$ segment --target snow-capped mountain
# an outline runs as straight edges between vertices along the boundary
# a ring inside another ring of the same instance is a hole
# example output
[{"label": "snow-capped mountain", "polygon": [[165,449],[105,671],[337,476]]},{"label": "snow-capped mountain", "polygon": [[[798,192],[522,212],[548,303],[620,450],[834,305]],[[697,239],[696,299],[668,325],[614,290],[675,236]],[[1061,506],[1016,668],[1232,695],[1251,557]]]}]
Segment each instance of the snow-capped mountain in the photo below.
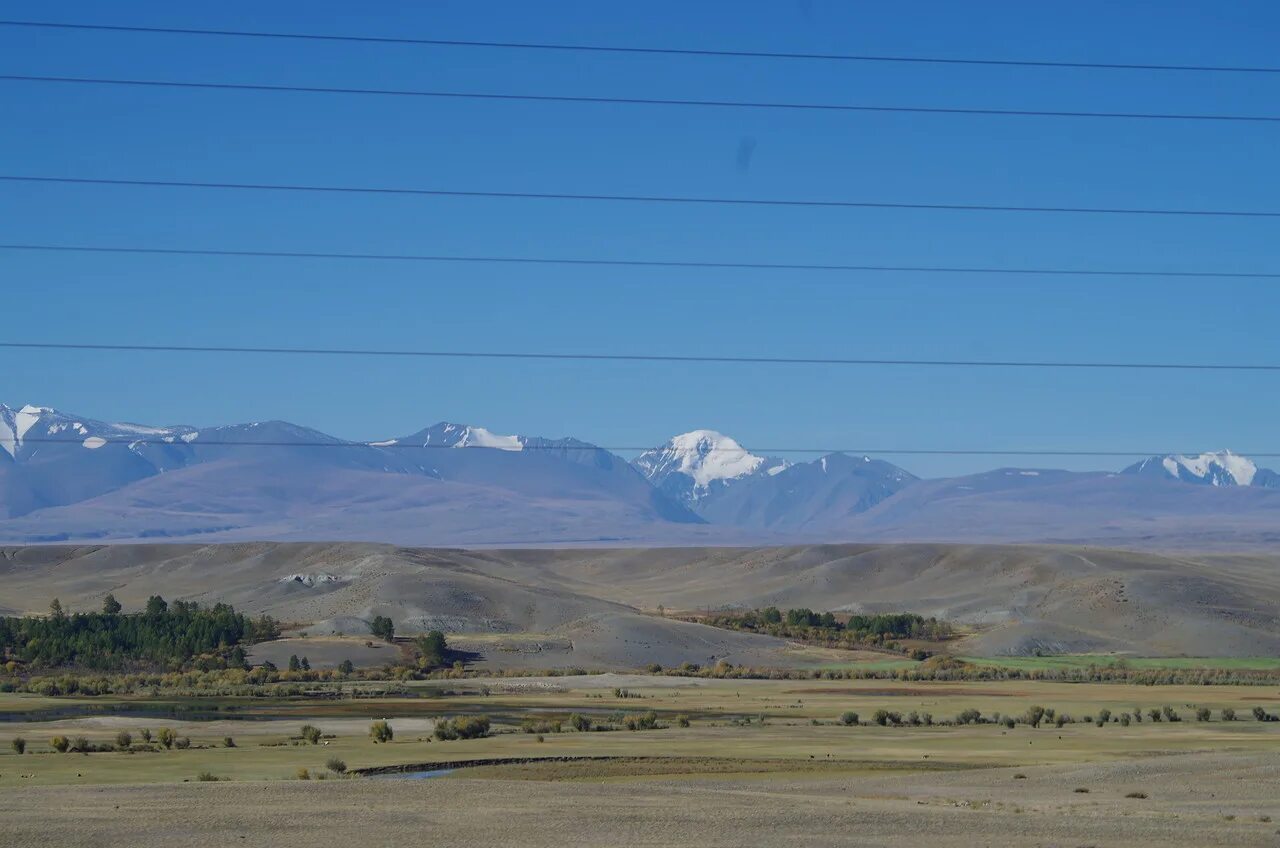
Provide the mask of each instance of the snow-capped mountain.
[{"label": "snow-capped mountain", "polygon": [[662,447],[644,452],[632,462],[648,481],[670,497],[688,506],[695,505],[712,493],[750,476],[778,474],[789,465],[785,461],[752,454],[733,439],[714,430],[700,429],[675,436]]},{"label": "snow-capped mountain", "polygon": [[1122,473],[1158,476],[1195,484],[1217,486],[1256,486],[1268,488],[1280,488],[1280,475],[1270,469],[1260,468],[1249,458],[1225,450],[1201,454],[1197,456],[1169,455],[1149,458],[1126,468]]},{"label": "snow-capped mountain", "polygon": [[[125,423],[108,423],[84,417],[65,414],[51,408],[27,405],[15,410],[0,402],[0,448],[14,460],[36,453],[49,443],[64,444],[79,443],[81,447],[90,450],[99,450],[114,442],[125,440],[159,441],[167,443],[188,442],[195,437],[196,429],[184,426],[166,427],[154,427]],[[143,445],[135,445],[133,449],[138,450]]]},{"label": "snow-capped mountain", "polygon": [[465,448],[469,447],[492,448],[510,451],[523,451],[527,438],[514,435],[499,435],[481,427],[442,422],[414,434],[398,439],[372,443],[375,446],[384,446],[413,444],[431,448],[444,447]]}]

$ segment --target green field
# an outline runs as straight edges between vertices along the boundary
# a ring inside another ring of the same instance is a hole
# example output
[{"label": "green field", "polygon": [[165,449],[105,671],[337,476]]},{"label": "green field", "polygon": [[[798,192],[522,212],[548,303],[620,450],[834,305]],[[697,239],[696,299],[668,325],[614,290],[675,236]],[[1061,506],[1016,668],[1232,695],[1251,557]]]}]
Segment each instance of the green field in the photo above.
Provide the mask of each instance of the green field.
[{"label": "green field", "polygon": [[1087,668],[1091,666],[1106,667],[1126,666],[1133,669],[1210,669],[1233,670],[1265,670],[1280,669],[1280,657],[1132,657],[1112,655],[1081,654],[1032,657],[960,657],[965,661],[981,666],[1029,671],[1040,670]]}]

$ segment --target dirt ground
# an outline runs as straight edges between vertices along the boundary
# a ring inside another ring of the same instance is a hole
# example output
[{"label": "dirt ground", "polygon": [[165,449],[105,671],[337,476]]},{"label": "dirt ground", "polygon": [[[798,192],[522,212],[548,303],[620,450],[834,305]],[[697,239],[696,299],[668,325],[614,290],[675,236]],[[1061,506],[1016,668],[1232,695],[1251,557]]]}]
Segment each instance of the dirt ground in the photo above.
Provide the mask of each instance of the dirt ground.
[{"label": "dirt ground", "polygon": [[32,787],[0,793],[0,842],[7,845],[160,848],[219,845],[275,846],[432,844],[438,846],[512,845],[533,846],[764,846],[768,845],[967,846],[1275,846],[1280,838],[1280,756],[1201,753],[1093,765],[844,776],[767,775],[621,779],[593,782],[473,780],[469,779],[298,781],[85,787]]}]

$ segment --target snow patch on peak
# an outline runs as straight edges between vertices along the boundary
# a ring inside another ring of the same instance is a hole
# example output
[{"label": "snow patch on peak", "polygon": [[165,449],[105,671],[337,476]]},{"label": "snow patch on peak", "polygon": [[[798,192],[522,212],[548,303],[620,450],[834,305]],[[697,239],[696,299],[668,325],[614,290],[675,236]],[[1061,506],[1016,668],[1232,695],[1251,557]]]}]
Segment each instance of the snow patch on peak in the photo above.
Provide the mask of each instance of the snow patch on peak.
[{"label": "snow patch on peak", "polygon": [[18,442],[22,441],[26,434],[39,420],[42,415],[53,411],[50,409],[28,405],[22,407],[14,417],[14,431]]},{"label": "snow patch on peak", "polygon": [[524,443],[521,437],[514,435],[499,435],[481,427],[467,426],[453,445],[457,448],[474,447],[493,448],[511,451],[520,451],[524,449]]}]

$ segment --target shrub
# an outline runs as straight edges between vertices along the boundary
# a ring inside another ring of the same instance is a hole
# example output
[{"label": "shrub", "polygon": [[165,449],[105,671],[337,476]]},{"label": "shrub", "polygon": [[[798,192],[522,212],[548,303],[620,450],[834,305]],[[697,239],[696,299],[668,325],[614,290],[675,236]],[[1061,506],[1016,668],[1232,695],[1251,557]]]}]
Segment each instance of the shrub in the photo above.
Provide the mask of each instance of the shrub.
[{"label": "shrub", "polygon": [[11,742],[11,746],[16,754],[21,755],[25,753],[27,741],[22,737],[15,737]]},{"label": "shrub", "polygon": [[956,723],[960,725],[976,724],[981,722],[981,714],[979,710],[970,708],[962,711],[956,716]]},{"label": "shrub", "polygon": [[1016,720],[1012,717],[1006,716],[1003,720],[1004,726],[1008,729],[1013,729],[1016,725]]},{"label": "shrub", "polygon": [[117,733],[115,740],[117,747],[122,750],[126,750],[130,748],[132,744],[132,734],[126,730],[122,730]]},{"label": "shrub", "polygon": [[1077,787],[1072,791],[1075,793],[1084,794],[1088,794],[1090,791],[1087,787]]},{"label": "shrub", "polygon": [[481,738],[489,735],[490,721],[487,716],[461,716],[452,718],[443,718],[437,721],[434,731],[435,738],[444,741],[463,739]]},{"label": "shrub", "polygon": [[1236,715],[1234,709],[1230,708],[1223,708],[1221,711],[1221,717],[1222,721],[1236,721]]},{"label": "shrub", "polygon": [[415,646],[417,650],[420,667],[425,668],[432,668],[444,665],[449,653],[445,636],[440,630],[433,630],[415,640]]},{"label": "shrub", "polygon": [[51,738],[50,745],[59,753],[66,753],[70,746],[70,741],[64,736],[59,735]]},{"label": "shrub", "polygon": [[1129,713],[1123,713],[1120,718],[1120,724],[1125,727],[1129,726],[1131,722],[1131,717]]},{"label": "shrub", "polygon": [[574,730],[581,732],[585,732],[590,731],[592,725],[592,721],[589,717],[576,713],[572,713],[569,717],[569,721]]},{"label": "shrub", "polygon": [[1013,777],[1013,779],[1018,780],[1023,780],[1027,779],[1027,775],[1020,773],[1016,773]]},{"label": "shrub", "polygon": [[628,730],[633,731],[659,729],[657,712],[651,710],[643,713],[629,715],[625,718],[624,725]]},{"label": "shrub", "polygon": [[684,728],[689,728],[691,723],[688,715],[683,715],[678,716],[676,720],[679,727]]},{"label": "shrub", "polygon": [[338,757],[331,757],[326,760],[325,767],[336,774],[344,774],[347,769],[346,763]]},{"label": "shrub", "polygon": [[850,726],[857,725],[859,722],[859,717],[858,713],[851,711],[846,711],[840,717],[840,721],[843,725]]},{"label": "shrub", "polygon": [[1035,705],[1028,708],[1023,717],[1024,722],[1034,728],[1037,728],[1046,715],[1046,710],[1042,706]]},{"label": "shrub", "polygon": [[313,745],[318,744],[322,736],[322,732],[319,728],[309,724],[304,724],[300,730],[300,735],[303,740]]},{"label": "shrub", "polygon": [[1148,710],[1148,715],[1149,719],[1153,722],[1160,722],[1162,717],[1161,711],[1153,708],[1153,709]]},{"label": "shrub", "polygon": [[210,772],[206,771],[198,774],[196,778],[197,782],[217,782],[221,780]]},{"label": "shrub", "polygon": [[395,629],[392,621],[389,617],[383,616],[376,616],[372,621],[370,627],[372,635],[381,639],[387,642],[393,642]]},{"label": "shrub", "polygon": [[345,659],[339,664],[338,669],[339,673],[343,675],[351,675],[354,671],[354,665],[351,660]]},{"label": "shrub", "polygon": [[87,738],[83,736],[76,736],[71,744],[71,750],[75,752],[84,753],[88,753],[91,749],[91,745]]},{"label": "shrub", "polygon": [[393,729],[386,720],[380,720],[371,723],[369,734],[375,743],[386,743],[391,742],[394,736]]},{"label": "shrub", "polygon": [[167,749],[172,748],[174,744],[176,736],[174,732],[171,728],[165,727],[158,732],[157,739],[162,746]]},{"label": "shrub", "polygon": [[1177,722],[1181,721],[1180,715],[1175,710],[1166,704],[1161,711],[1165,719],[1170,722]]},{"label": "shrub", "polygon": [[1098,726],[1101,726],[1111,720],[1112,714],[1110,710],[1105,708],[1100,710],[1097,717]]},{"label": "shrub", "polygon": [[1200,722],[1207,722],[1211,720],[1211,712],[1209,708],[1205,707],[1201,707],[1196,710],[1196,720]]},{"label": "shrub", "polygon": [[562,728],[562,723],[557,720],[554,721],[550,720],[529,718],[522,722],[521,727],[523,732],[531,734],[560,733]]},{"label": "shrub", "polygon": [[296,772],[296,778],[299,780],[310,780],[311,776],[309,770],[304,767],[299,767]]},{"label": "shrub", "polygon": [[1133,791],[1135,792],[1130,792],[1125,795],[1126,798],[1137,799],[1144,799],[1148,798],[1147,793],[1139,791]]},{"label": "shrub", "polygon": [[223,740],[224,747],[229,748],[235,748],[236,744],[232,736],[225,736]]},{"label": "shrub", "polygon": [[177,749],[188,749],[191,745],[191,741],[189,737],[184,736],[176,739],[174,744]]},{"label": "shrub", "polygon": [[143,741],[145,743],[149,744],[152,740],[152,734],[150,730],[146,728],[144,728],[139,731],[139,736]]}]

